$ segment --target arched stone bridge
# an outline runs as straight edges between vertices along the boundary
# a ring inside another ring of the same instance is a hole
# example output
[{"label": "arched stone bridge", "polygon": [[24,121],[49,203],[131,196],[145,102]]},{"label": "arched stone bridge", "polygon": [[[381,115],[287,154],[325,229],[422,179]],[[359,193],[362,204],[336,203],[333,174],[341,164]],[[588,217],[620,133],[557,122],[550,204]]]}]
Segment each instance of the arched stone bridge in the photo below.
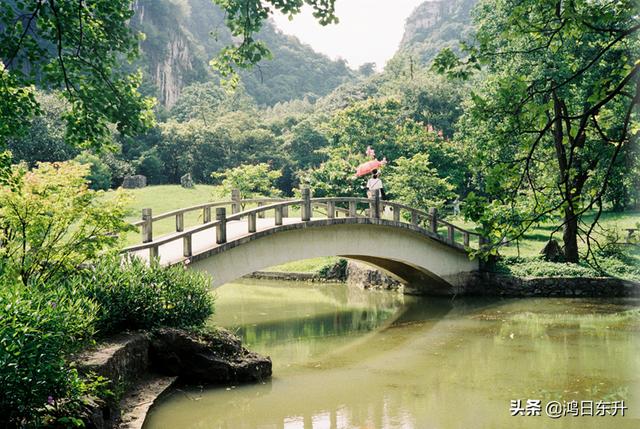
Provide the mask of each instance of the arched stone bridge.
[{"label": "arched stone bridge", "polygon": [[[187,263],[189,268],[205,271],[211,274],[213,286],[217,287],[258,270],[292,261],[325,256],[338,256],[365,262],[378,268],[406,283],[409,290],[417,293],[446,294],[458,293],[472,273],[479,269],[479,260],[469,258],[469,252],[485,242],[479,234],[465,230],[439,218],[436,209],[427,212],[379,198],[312,198],[308,189],[303,189],[302,198],[293,200],[263,199],[240,200],[236,191],[231,200],[200,205],[153,216],[150,209],[143,209],[143,219],[133,225],[141,227],[143,244],[127,247],[124,252],[146,259],[158,257],[162,264]],[[154,222],[175,217],[175,233],[156,238],[152,235]],[[200,225],[185,229],[185,213],[201,212]],[[212,221],[211,210],[215,208],[216,218]]]}]

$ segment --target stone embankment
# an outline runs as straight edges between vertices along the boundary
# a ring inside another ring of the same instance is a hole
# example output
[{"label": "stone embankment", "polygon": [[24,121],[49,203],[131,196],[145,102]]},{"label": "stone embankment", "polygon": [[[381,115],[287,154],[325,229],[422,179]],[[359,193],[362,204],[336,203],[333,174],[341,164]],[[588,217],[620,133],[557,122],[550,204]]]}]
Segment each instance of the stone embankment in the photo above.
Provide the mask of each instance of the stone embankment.
[{"label": "stone embankment", "polygon": [[465,294],[472,295],[514,297],[640,297],[640,283],[617,278],[605,277],[518,277],[503,274],[491,273],[476,273],[469,278]]},{"label": "stone embankment", "polygon": [[148,411],[158,396],[175,382],[217,385],[227,385],[260,381],[270,378],[272,371],[271,359],[245,349],[239,339],[226,330],[220,329],[210,333],[195,334],[179,329],[161,329],[152,333],[142,332],[119,335],[76,357],[78,369],[83,373],[95,373],[111,380],[111,391],[124,392],[118,400],[107,401],[89,400],[85,415],[87,427],[99,429],[124,428],[141,428]]}]

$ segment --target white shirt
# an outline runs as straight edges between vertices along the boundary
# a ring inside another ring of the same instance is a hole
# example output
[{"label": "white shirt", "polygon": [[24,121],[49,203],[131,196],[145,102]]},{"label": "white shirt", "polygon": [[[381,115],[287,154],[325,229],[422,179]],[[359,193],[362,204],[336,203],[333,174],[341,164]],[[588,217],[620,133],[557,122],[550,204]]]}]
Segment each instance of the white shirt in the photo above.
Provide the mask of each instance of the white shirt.
[{"label": "white shirt", "polygon": [[371,191],[373,191],[378,190],[383,188],[383,184],[380,178],[370,178],[367,183],[367,188]]}]

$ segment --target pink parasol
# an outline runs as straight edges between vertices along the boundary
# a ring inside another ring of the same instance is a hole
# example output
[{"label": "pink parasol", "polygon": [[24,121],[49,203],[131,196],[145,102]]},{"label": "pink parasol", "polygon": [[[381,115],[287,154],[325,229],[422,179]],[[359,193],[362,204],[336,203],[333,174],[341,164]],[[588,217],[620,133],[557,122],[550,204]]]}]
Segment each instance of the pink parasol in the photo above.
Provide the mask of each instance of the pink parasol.
[{"label": "pink parasol", "polygon": [[357,177],[361,177],[372,172],[373,170],[377,169],[386,164],[386,160],[380,161],[374,159],[361,164],[357,167],[356,174]]}]

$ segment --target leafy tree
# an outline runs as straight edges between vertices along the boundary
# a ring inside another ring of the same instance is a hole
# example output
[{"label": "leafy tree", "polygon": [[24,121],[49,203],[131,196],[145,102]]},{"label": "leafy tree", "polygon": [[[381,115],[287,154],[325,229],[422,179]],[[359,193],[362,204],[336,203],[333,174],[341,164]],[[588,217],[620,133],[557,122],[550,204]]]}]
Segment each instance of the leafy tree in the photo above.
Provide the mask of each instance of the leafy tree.
[{"label": "leafy tree", "polygon": [[432,207],[441,208],[447,200],[451,199],[455,196],[453,192],[454,186],[445,179],[439,178],[437,172],[431,165],[428,154],[424,153],[419,153],[410,158],[400,158],[396,160],[395,164],[386,175],[386,187],[394,199],[410,206],[425,209]]},{"label": "leafy tree", "polygon": [[372,62],[368,62],[363,64],[358,68],[358,73],[365,77],[368,77],[376,73],[376,63]]},{"label": "leafy tree", "polygon": [[63,117],[69,106],[58,92],[46,93],[38,90],[35,94],[41,110],[40,115],[24,121],[26,125],[24,135],[8,138],[8,148],[12,153],[15,161],[24,161],[31,167],[35,166],[37,162],[52,162],[69,160],[78,154],[78,149],[69,144],[65,138],[65,126]]},{"label": "leafy tree", "polygon": [[[403,106],[396,99],[378,99],[357,103],[349,108],[337,112],[324,129],[332,148],[344,148],[344,151],[328,151],[330,157],[342,157],[351,154],[364,154],[367,146],[373,147],[379,157],[385,156],[392,166],[398,158],[410,158],[419,153],[426,153],[440,177],[450,178],[450,182],[455,185],[459,193],[466,192],[467,169],[463,160],[460,144],[438,135],[438,130],[432,129],[409,118]],[[355,171],[357,164],[348,170],[350,174]],[[326,179],[337,176],[329,175]],[[335,165],[341,164],[337,159]]]},{"label": "leafy tree", "polygon": [[238,189],[242,198],[251,198],[257,196],[276,196],[281,193],[275,186],[276,181],[281,177],[282,173],[278,170],[272,170],[270,165],[265,163],[255,165],[245,164],[220,173],[216,172],[211,173],[211,177],[218,183],[220,183],[227,194],[231,194],[232,189]]},{"label": "leafy tree", "polygon": [[181,124],[174,121],[170,121],[160,125],[162,132],[162,136],[157,147],[157,153],[164,167],[164,174],[167,180],[171,183],[178,183],[181,176],[192,171],[195,160],[196,147],[200,138],[206,131],[201,125],[196,122],[190,122]]},{"label": "leafy tree", "polygon": [[[578,235],[587,243],[587,254],[593,256],[594,232],[615,167],[637,131],[635,107],[640,97],[637,81],[640,70],[637,13],[637,0],[611,2],[600,0],[483,0],[477,7],[477,40],[466,61],[461,61],[446,52],[435,61],[437,68],[459,76],[479,61],[486,69],[486,80],[471,94],[461,125],[461,132],[480,173],[477,179],[484,192],[513,209],[514,216],[501,222],[498,230],[503,236],[515,225],[522,224],[514,238],[522,234],[532,225],[553,215],[561,215],[565,258],[571,263],[579,260]],[[599,210],[592,224],[583,223],[583,214],[595,207]],[[523,220],[520,216],[519,206],[527,206],[529,213]]]},{"label": "leafy tree", "polygon": [[86,178],[89,184],[89,188],[93,190],[105,190],[109,189],[111,185],[112,175],[108,165],[105,164],[99,157],[88,152],[84,152],[75,158],[75,161],[81,164],[89,165],[89,172]]},{"label": "leafy tree", "polygon": [[355,153],[364,153],[368,145],[373,147],[379,156],[384,156],[391,160],[407,154],[406,148],[399,144],[397,137],[405,120],[402,116],[400,103],[394,99],[372,100],[361,102],[338,112],[333,116],[326,128],[326,134],[333,147],[343,146],[348,148]]},{"label": "leafy tree", "polygon": [[163,175],[163,165],[161,160],[157,154],[157,152],[154,148],[142,154],[137,163],[137,173],[145,176],[149,184],[155,184],[162,183]]},{"label": "leafy tree", "polygon": [[110,187],[116,189],[123,183],[124,177],[135,174],[135,167],[133,163],[123,158],[120,146],[116,144],[113,149],[99,153],[98,157],[103,164],[107,166],[111,179]]},{"label": "leafy tree", "polygon": [[120,63],[135,58],[138,41],[127,25],[133,13],[130,0],[101,0],[88,2],[35,0],[31,1],[5,1],[0,4],[0,112],[0,144],[5,146],[7,138],[14,137],[24,130],[24,120],[40,114],[40,104],[35,96],[33,84],[55,89],[62,88],[69,107],[66,112],[68,141],[74,145],[87,146],[100,146],[111,138],[110,124],[115,124],[119,132],[130,135],[144,129],[152,120],[150,109],[152,102],[140,96],[136,90],[140,82],[140,74],[120,72]]},{"label": "leafy tree", "polygon": [[227,112],[240,110],[249,111],[253,108],[253,101],[246,93],[243,88],[239,86],[231,93],[222,89],[217,83],[212,82],[193,84],[185,88],[170,112],[170,117],[180,122],[186,122],[193,119],[200,120],[206,125],[215,123],[216,118],[222,114]]},{"label": "leafy tree", "polygon": [[14,276],[27,285],[30,281],[43,282],[72,271],[85,261],[95,258],[105,249],[114,247],[119,242],[119,234],[133,228],[124,219],[126,212],[123,194],[118,192],[111,198],[105,199],[102,193],[90,190],[85,178],[89,173],[89,165],[82,165],[76,162],[41,163],[35,168],[29,171],[19,164],[12,167],[9,186],[0,187],[0,243],[0,272],[8,276]]},{"label": "leafy tree", "polygon": [[424,125],[431,125],[438,132],[442,132],[443,136],[450,138],[453,136],[455,125],[462,113],[462,102],[469,89],[469,84],[465,82],[453,81],[428,71],[420,70],[413,79],[403,78],[385,82],[385,91],[398,92],[403,113],[415,121]]},{"label": "leafy tree", "polygon": [[291,158],[297,168],[302,169],[317,166],[327,157],[318,151],[323,148],[328,145],[328,141],[324,135],[309,121],[304,121],[292,128],[291,132],[284,136],[284,150]]},{"label": "leafy tree", "polygon": [[356,153],[343,146],[326,150],[329,159],[320,164],[317,168],[300,172],[300,183],[306,185],[311,189],[314,196],[321,197],[351,197],[361,195],[366,196],[366,179],[356,177],[355,174],[357,166],[366,160],[364,152]]}]

